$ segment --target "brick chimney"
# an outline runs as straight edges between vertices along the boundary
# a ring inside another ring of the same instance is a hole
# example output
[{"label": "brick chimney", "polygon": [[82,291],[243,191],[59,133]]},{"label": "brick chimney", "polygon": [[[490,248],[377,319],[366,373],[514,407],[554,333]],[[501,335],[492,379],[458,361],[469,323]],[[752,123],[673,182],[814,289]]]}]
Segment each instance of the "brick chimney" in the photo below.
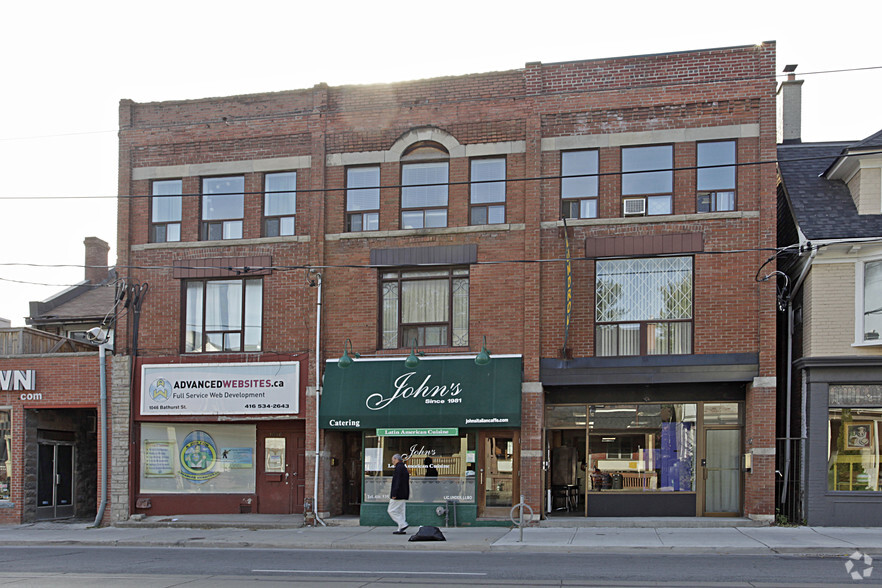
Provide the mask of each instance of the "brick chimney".
[{"label": "brick chimney", "polygon": [[85,279],[92,283],[99,283],[107,278],[108,274],[108,259],[109,247],[108,243],[97,237],[88,237],[84,239],[85,251]]},{"label": "brick chimney", "polygon": [[777,137],[778,143],[784,144],[801,143],[801,87],[805,80],[796,80],[795,75],[797,64],[786,65],[783,71],[788,74],[787,80],[780,83],[777,93],[777,108],[778,112],[777,123]]}]

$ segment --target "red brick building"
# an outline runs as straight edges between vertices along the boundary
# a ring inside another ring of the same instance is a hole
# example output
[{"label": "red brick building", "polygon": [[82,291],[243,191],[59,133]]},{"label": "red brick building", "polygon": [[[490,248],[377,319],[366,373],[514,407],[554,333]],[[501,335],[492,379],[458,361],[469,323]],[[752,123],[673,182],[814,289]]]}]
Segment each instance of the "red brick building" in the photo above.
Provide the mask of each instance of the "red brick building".
[{"label": "red brick building", "polygon": [[[356,513],[366,522],[384,523],[392,453],[405,454],[412,475],[411,524],[438,523],[454,501],[460,525],[503,518],[522,495],[536,513],[577,516],[731,515],[770,518],[774,511],[775,285],[753,279],[775,243],[775,170],[775,125],[774,43],[753,46],[549,64],[529,63],[523,69],[382,85],[330,87],[202,100],[120,105],[119,266],[133,282],[150,285],[139,311],[118,321],[117,352],[135,356],[128,470],[129,494],[115,502],[115,516],[193,512],[301,512],[314,498],[319,516]],[[481,362],[484,337],[492,358]],[[316,415],[317,381],[322,405]]]},{"label": "red brick building", "polygon": [[101,366],[105,367],[105,401],[111,377],[111,362],[101,358],[98,341],[88,341],[86,331],[113,316],[115,296],[114,274],[107,266],[107,243],[95,237],[86,237],[85,242],[85,280],[41,302],[31,302],[31,314],[26,321],[41,328],[0,328],[0,524],[14,524],[75,517],[109,521],[109,465],[105,458],[110,436],[108,427],[102,427],[102,389]]}]

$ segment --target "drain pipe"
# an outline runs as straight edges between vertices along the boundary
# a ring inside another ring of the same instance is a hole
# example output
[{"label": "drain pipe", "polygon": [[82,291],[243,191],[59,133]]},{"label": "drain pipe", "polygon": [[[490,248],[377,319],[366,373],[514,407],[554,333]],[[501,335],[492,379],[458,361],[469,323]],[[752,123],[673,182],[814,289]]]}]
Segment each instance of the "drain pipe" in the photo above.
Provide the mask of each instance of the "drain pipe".
[{"label": "drain pipe", "polygon": [[106,509],[108,499],[107,493],[108,471],[107,457],[108,455],[107,446],[108,442],[107,437],[108,432],[107,421],[107,407],[106,354],[109,343],[105,340],[99,347],[99,371],[100,391],[99,422],[101,437],[100,460],[101,458],[100,489],[101,499],[96,518],[91,528],[99,528]]},{"label": "drain pipe", "polygon": [[810,241],[806,241],[800,248],[807,247],[810,253],[808,259],[788,296],[787,307],[787,354],[786,377],[786,397],[787,401],[785,423],[786,438],[785,449],[785,460],[780,500],[781,505],[785,502],[789,485],[790,471],[792,456],[791,446],[792,400],[792,365],[794,324],[792,304],[792,300],[803,283],[811,267],[818,250]]},{"label": "drain pipe", "polygon": [[316,321],[316,338],[315,353],[316,359],[315,382],[315,453],[313,509],[316,519],[323,527],[328,525],[318,516],[318,491],[320,456],[320,422],[319,413],[322,381],[321,370],[321,318],[322,296],[322,274],[310,269],[310,274],[314,275],[314,280],[310,280],[310,284],[317,286]]}]

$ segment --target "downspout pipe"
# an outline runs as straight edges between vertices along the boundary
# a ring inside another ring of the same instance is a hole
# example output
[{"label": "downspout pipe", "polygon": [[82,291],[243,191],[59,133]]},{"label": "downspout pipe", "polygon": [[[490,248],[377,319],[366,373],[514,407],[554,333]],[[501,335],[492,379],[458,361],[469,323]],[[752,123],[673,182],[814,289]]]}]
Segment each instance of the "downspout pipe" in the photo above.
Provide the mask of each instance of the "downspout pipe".
[{"label": "downspout pipe", "polygon": [[328,526],[320,518],[318,512],[318,491],[320,456],[320,421],[319,414],[322,382],[321,361],[321,325],[322,291],[323,281],[321,273],[314,273],[317,288],[316,319],[316,334],[315,357],[316,362],[315,377],[315,450],[314,483],[313,510],[315,515],[315,519],[323,526]]},{"label": "downspout pipe", "polygon": [[108,454],[107,399],[106,364],[106,355],[109,342],[104,342],[99,347],[99,373],[100,388],[99,411],[99,423],[101,439],[100,456],[101,463],[100,480],[100,491],[101,499],[92,529],[100,527],[106,508],[108,500],[107,490],[108,482]]},{"label": "downspout pipe", "polygon": [[[791,446],[792,402],[792,368],[793,346],[794,324],[792,302],[793,298],[801,287],[811,267],[818,250],[809,240],[800,246],[802,250],[809,248],[809,257],[787,297],[787,359],[785,379],[786,395],[785,429],[786,433],[785,442],[785,458],[780,503],[783,504],[787,495],[792,457]],[[800,444],[804,443],[801,437]]]}]

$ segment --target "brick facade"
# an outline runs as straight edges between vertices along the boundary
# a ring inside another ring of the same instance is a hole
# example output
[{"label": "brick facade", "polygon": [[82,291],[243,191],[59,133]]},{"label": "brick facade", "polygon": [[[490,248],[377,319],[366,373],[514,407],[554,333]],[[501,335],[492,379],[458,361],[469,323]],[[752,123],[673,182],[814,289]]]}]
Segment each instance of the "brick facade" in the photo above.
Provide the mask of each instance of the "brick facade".
[{"label": "brick facade", "polygon": [[[410,349],[379,350],[378,270],[369,267],[371,250],[476,244],[479,262],[469,268],[469,347],[427,349],[428,353],[477,352],[485,335],[492,353],[523,355],[523,408],[521,432],[521,492],[537,513],[542,509],[547,482],[543,466],[546,438],[542,360],[562,357],[566,268],[559,260],[565,257],[560,209],[561,150],[597,148],[600,174],[596,218],[567,220],[573,257],[574,301],[566,357],[595,358],[595,259],[585,257],[585,239],[701,234],[704,251],[694,257],[693,356],[751,355],[757,379],[775,376],[775,284],[754,282],[754,275],[775,243],[775,166],[746,164],[737,168],[737,207],[729,212],[696,214],[696,141],[735,139],[738,163],[775,160],[775,44],[551,64],[531,63],[510,71],[379,85],[330,87],[224,98],[140,104],[124,99],[120,105],[119,192],[118,221],[118,268],[131,281],[150,284],[140,318],[138,346],[140,357],[172,363],[182,361],[183,292],[172,266],[198,263],[198,259],[267,256],[274,269],[263,277],[262,352],[243,354],[246,362],[268,353],[289,356],[308,353],[308,386],[316,386],[315,353],[323,360],[339,357],[347,337],[362,355],[406,354]],[[403,151],[423,138],[442,144],[449,153],[449,186],[446,229],[401,229],[401,162]],[[621,193],[621,147],[673,144],[672,215],[623,217]],[[199,241],[201,176],[242,175],[246,184],[242,240]],[[485,156],[506,157],[505,224],[469,226],[469,160]],[[345,172],[348,165],[380,165],[379,232],[346,233]],[[263,178],[267,171],[297,171],[296,234],[286,237],[262,236]],[[745,407],[744,450],[774,448],[774,391],[760,381],[744,381],[739,389]],[[148,243],[152,179],[182,179],[181,242]],[[743,514],[765,517],[773,513],[774,457],[759,451],[752,473],[745,475]],[[329,463],[343,443],[335,436],[321,446],[319,512],[338,514],[342,481]],[[293,419],[306,421],[306,497],[314,495],[315,397],[307,394],[304,410]],[[322,287],[321,349],[316,350],[316,289],[310,286],[305,267],[320,267]],[[132,313],[126,313],[117,325],[117,350],[125,355],[132,351]],[[117,493],[113,518],[123,518],[126,499]],[[124,408],[115,404],[115,426],[127,427]],[[114,479],[125,479],[127,464],[115,460]],[[591,403],[591,388],[583,389],[585,402]]]}]

